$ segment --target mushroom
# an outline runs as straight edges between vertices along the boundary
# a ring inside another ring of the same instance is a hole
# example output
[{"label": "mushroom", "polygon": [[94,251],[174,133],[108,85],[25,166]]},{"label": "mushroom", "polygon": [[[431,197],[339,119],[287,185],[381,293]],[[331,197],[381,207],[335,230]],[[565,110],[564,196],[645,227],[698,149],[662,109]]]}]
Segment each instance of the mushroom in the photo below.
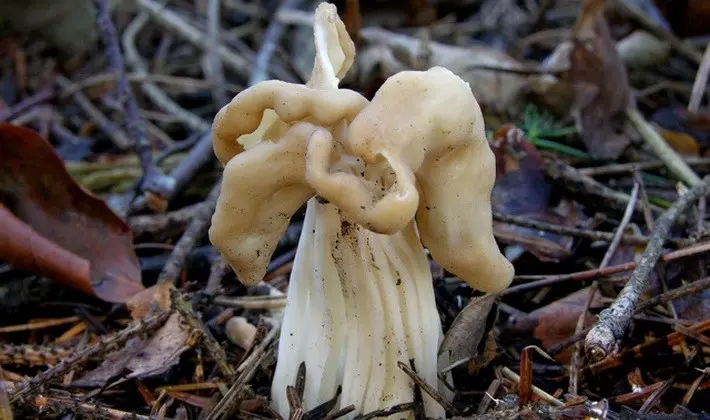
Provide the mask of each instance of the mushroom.
[{"label": "mushroom", "polygon": [[[268,262],[293,213],[307,201],[305,219],[288,288],[288,301],[284,313],[272,390],[273,407],[286,418],[290,412],[285,388],[294,385],[299,365],[305,361],[306,377],[302,406],[306,411],[332,398],[342,385],[337,408],[353,405],[361,414],[414,400],[412,380],[398,367],[397,362],[413,363],[417,372],[431,387],[439,387],[437,372],[442,331],[433,291],[432,279],[424,245],[442,266],[479,290],[496,293],[510,285],[514,269],[501,253],[493,237],[490,197],[495,177],[495,160],[485,136],[481,111],[467,83],[447,69],[437,67],[424,71],[403,71],[388,79],[370,102],[352,90],[340,89],[337,85],[354,60],[354,47],[334,6],[323,2],[316,8],[314,23],[316,57],[311,78],[305,86],[269,80],[243,91],[218,113],[213,128],[214,151],[225,166],[222,189],[209,233],[212,242],[232,266],[241,282],[251,286],[262,279]],[[426,394],[422,401],[428,417],[445,417],[444,409]]]}]

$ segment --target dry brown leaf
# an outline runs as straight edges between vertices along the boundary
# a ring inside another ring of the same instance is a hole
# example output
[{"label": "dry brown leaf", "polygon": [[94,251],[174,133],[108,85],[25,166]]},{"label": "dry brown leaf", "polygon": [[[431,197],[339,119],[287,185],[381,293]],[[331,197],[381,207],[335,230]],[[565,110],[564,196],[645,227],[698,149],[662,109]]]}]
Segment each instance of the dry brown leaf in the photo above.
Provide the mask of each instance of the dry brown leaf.
[{"label": "dry brown leaf", "polygon": [[131,317],[135,320],[139,320],[145,317],[148,313],[154,302],[158,302],[158,307],[162,310],[169,310],[171,306],[172,301],[170,293],[174,286],[171,282],[166,282],[154,285],[138,293],[125,303],[131,313]]},{"label": "dry brown leaf", "polygon": [[486,294],[471,299],[454,320],[449,330],[445,335],[443,340],[439,348],[439,354],[448,353],[449,358],[452,363],[469,358],[473,359],[479,354],[478,347],[486,331],[487,318],[492,308],[496,298],[495,294]]},{"label": "dry brown leaf", "polygon": [[104,386],[109,381],[116,378],[119,374],[123,372],[127,363],[144,348],[145,342],[139,338],[135,338],[130,340],[119,350],[108,355],[98,367],[86,373],[81,377],[72,383],[73,386],[91,388]]},{"label": "dry brown leaf", "polygon": [[[522,339],[534,337],[540,341],[544,348],[548,349],[552,346],[561,342],[574,335],[579,317],[589,297],[590,289],[587,287],[529,313],[523,317],[517,318],[503,329],[502,336],[511,338]],[[555,359],[560,362],[568,362],[571,354],[569,347],[564,351],[558,354]],[[599,308],[602,302],[597,292],[589,308]],[[585,327],[589,326],[596,320],[596,316],[588,312],[585,318]]]},{"label": "dry brown leaf", "polygon": [[[110,302],[123,302],[142,290],[140,267],[132,246],[132,235],[129,226],[109,208],[104,201],[80,187],[66,170],[63,163],[49,143],[32,130],[8,124],[0,124],[0,201],[18,218],[44,239],[56,245],[56,253],[73,254],[88,261],[90,276],[81,284],[65,278],[54,278],[71,286]],[[49,254],[35,256],[47,260],[53,257]],[[0,222],[13,223],[8,218],[4,217]],[[14,238],[4,238],[11,242]],[[55,260],[53,264],[62,264]]]},{"label": "dry brown leaf", "polygon": [[572,113],[584,143],[592,156],[599,159],[617,159],[632,140],[623,132],[626,121],[625,111],[633,102],[626,69],[619,55],[603,12],[606,4],[605,0],[585,0],[582,5],[582,9],[574,28],[574,37],[570,60],[569,80],[575,90],[575,101]]},{"label": "dry brown leaf", "polygon": [[13,266],[47,276],[76,289],[88,294],[93,294],[90,282],[90,263],[85,259],[61,247],[41,236],[28,225],[19,219],[0,203],[0,245],[0,257],[4,260],[9,261]]},{"label": "dry brown leaf", "polygon": [[195,344],[191,338],[191,332],[189,328],[181,324],[179,313],[173,313],[163,326],[148,340],[137,338],[130,341],[126,346],[111,354],[96,368],[75,381],[72,385],[83,387],[100,387],[105,385],[108,381],[116,379],[124,372],[127,379],[144,378],[162,374],[179,362],[180,355]]},{"label": "dry brown leaf", "polygon": [[700,147],[693,137],[685,133],[666,130],[661,130],[661,134],[663,137],[672,148],[680,154],[686,156],[700,156]]},{"label": "dry brown leaf", "polygon": [[127,363],[126,368],[133,372],[126,378],[143,378],[161,374],[179,362],[179,358],[182,353],[190,348],[195,344],[190,340],[191,334],[190,328],[182,324],[180,315],[174,312],[166,322],[146,344],[141,352],[136,355]]},{"label": "dry brown leaf", "polygon": [[[492,148],[496,157],[496,181],[492,195],[492,205],[495,212],[510,216],[523,216],[540,221],[563,225],[568,225],[568,220],[550,210],[550,203],[552,188],[542,171],[543,159],[535,146],[524,138],[521,130],[510,124],[504,124],[493,135]],[[519,245],[542,261],[558,261],[569,256],[573,242],[573,238],[510,224],[494,222],[494,232],[497,239],[502,242]]]}]

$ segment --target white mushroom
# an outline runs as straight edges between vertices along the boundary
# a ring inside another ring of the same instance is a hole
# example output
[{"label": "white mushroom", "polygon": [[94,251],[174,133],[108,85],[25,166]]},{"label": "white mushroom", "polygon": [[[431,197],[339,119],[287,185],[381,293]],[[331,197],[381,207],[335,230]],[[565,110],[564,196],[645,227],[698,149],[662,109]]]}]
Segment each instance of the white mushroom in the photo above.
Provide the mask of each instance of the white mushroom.
[{"label": "white mushroom", "polygon": [[[495,160],[485,138],[482,113],[466,82],[442,67],[422,72],[402,72],[388,79],[370,103],[354,92],[338,88],[338,83],[353,61],[354,49],[334,6],[323,2],[316,10],[314,31],[317,53],[312,77],[306,86],[267,81],[242,92],[218,114],[214,127],[215,152],[225,165],[222,190],[210,232],[210,238],[246,285],[261,281],[267,264],[293,213],[307,200],[306,215],[289,284],[272,391],[273,405],[282,416],[289,416],[286,386],[294,384],[299,364],[306,362],[306,378],[303,405],[306,411],[332,398],[342,385],[338,408],[352,404],[362,413],[414,400],[412,381],[396,364],[412,360],[417,371],[430,386],[437,387],[437,351],[442,335],[429,266],[422,241],[441,265],[473,286],[489,293],[507,288],[513,277],[513,267],[501,254],[493,237],[490,196],[495,176]],[[427,395],[422,396],[428,417],[444,417],[444,409]]]}]

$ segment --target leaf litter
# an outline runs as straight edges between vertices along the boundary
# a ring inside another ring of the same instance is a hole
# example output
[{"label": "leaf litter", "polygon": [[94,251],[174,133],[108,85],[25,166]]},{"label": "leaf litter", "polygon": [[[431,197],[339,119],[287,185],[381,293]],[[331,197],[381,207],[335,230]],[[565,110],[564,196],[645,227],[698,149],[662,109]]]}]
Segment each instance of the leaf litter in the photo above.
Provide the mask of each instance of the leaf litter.
[{"label": "leaf litter", "polygon": [[[498,172],[493,192],[495,236],[517,269],[514,286],[498,295],[479,295],[431,261],[439,313],[445,330],[439,350],[451,359],[440,375],[456,396],[447,405],[453,418],[645,418],[649,416],[698,416],[708,395],[708,233],[706,196],[693,179],[710,173],[706,62],[704,58],[707,12],[702,2],[566,0],[532,2],[451,0],[408,3],[362,0],[337,6],[358,46],[356,72],[342,83],[370,98],[386,78],[399,71],[443,65],[467,80],[482,106]],[[80,54],[56,53],[66,47],[44,33],[26,33],[10,21],[11,32],[0,31],[0,121],[0,207],[4,232],[0,238],[0,311],[13,311],[0,329],[0,418],[278,418],[268,404],[279,322],[303,215],[296,213],[261,283],[243,287],[204,236],[210,217],[208,197],[220,175],[206,130],[224,98],[237,93],[252,80],[272,78],[294,82],[308,76],[313,53],[311,13],[316,3],[168,2],[140,1],[110,9],[118,49],[82,42],[98,58],[109,52],[109,63]],[[663,220],[661,215],[687,194],[699,194],[663,236],[658,260],[639,289],[623,295],[635,302],[622,333],[600,362],[583,350],[587,332],[616,300],[634,269],[645,265],[643,256]],[[348,413],[328,412],[337,399],[307,413],[298,409],[300,384],[295,383],[293,418],[337,418]],[[165,195],[155,194],[151,166],[167,172],[177,188]],[[152,149],[152,163],[127,152],[135,141]],[[413,409],[416,403],[360,415],[369,418]],[[126,85],[135,96],[137,113],[129,112]],[[632,204],[633,218],[620,229],[625,207]],[[248,337],[234,336],[235,325],[248,326]],[[125,69],[117,67],[113,54],[125,54]],[[629,120],[636,111],[647,129]],[[642,192],[634,202],[630,194],[637,184]],[[574,368],[578,383],[573,394],[570,381]],[[105,20],[97,33],[110,35]],[[144,128],[146,143],[134,137]]]}]

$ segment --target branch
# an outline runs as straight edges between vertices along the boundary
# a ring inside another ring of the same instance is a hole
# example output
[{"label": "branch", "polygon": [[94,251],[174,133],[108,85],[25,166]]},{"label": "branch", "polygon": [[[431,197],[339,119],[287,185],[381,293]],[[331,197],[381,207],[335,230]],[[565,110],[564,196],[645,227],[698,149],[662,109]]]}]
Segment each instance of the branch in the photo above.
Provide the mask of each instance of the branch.
[{"label": "branch", "polygon": [[610,352],[616,340],[622,338],[634,312],[641,294],[645,290],[647,279],[661,255],[665,241],[669,235],[670,230],[680,215],[694,202],[706,194],[710,188],[710,175],[681,196],[659,219],[641,258],[625,286],[611,306],[600,313],[598,320],[586,337],[585,348],[590,360],[600,360],[605,358]]}]

